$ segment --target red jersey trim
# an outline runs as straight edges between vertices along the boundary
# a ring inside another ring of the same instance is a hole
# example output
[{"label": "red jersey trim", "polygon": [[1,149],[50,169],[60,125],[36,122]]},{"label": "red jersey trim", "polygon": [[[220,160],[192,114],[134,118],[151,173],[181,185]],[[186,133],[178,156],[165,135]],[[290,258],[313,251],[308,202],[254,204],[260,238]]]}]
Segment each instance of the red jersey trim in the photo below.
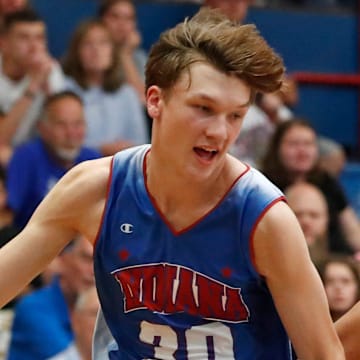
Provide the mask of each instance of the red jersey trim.
[{"label": "red jersey trim", "polygon": [[107,182],[107,187],[105,201],[104,208],[101,216],[101,220],[99,226],[95,239],[93,246],[94,250],[95,249],[98,242],[105,217],[107,209],[107,205],[108,203],[111,186],[113,174],[113,169],[114,157],[113,155],[110,163],[109,176]]},{"label": "red jersey trim", "polygon": [[242,176],[244,176],[250,169],[250,165],[244,164],[246,168],[233,182],[229,187],[220,200],[216,203],[212,209],[211,209],[201,217],[185,228],[178,231],[174,229],[172,225],[168,221],[166,217],[162,212],[157,205],[156,201],[150,193],[147,186],[146,165],[146,158],[151,149],[149,149],[144,158],[144,162],[143,166],[145,187],[151,201],[154,207],[157,211],[159,215],[164,222],[167,225],[174,236],[178,236],[190,230],[203,220],[206,217],[214,211],[220,206],[222,202]]},{"label": "red jersey trim", "polygon": [[249,246],[250,252],[250,256],[251,262],[253,266],[257,273],[259,273],[255,260],[254,241],[254,236],[257,226],[267,212],[272,206],[281,201],[287,202],[285,196],[280,196],[280,197],[274,200],[267,205],[258,218],[255,224],[254,225],[250,235],[250,242]]}]

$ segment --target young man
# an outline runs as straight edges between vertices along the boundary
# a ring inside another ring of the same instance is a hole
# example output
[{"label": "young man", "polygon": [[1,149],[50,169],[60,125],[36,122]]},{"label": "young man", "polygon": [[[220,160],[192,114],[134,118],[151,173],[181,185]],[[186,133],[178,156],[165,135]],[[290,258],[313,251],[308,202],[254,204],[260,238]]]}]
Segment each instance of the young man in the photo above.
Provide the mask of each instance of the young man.
[{"label": "young man", "polygon": [[111,352],[112,359],[291,359],[290,338],[300,359],[344,359],[343,350],[331,321],[321,280],[311,262],[300,227],[279,190],[260,174],[229,155],[227,151],[239,134],[243,118],[257,91],[275,91],[280,87],[284,70],[282,61],[265,42],[252,25],[237,25],[216,11],[204,9],[193,18],[164,33],[151,50],[146,72],[147,110],[154,120],[152,144],[122,151],[113,157],[86,162],[69,171],[40,205],[23,231],[0,251],[0,282],[0,304],[4,304],[12,297],[56,255],[78,231],[93,241],[96,280],[102,311],[117,345]]},{"label": "young man", "polygon": [[25,9],[7,14],[4,18],[0,36],[0,47],[1,51],[0,64],[0,155],[13,145],[17,145],[33,137],[36,128],[35,123],[41,111],[45,96],[60,90],[64,88],[64,76],[58,63],[48,54],[46,38],[46,26],[43,20],[33,11],[29,9]]}]

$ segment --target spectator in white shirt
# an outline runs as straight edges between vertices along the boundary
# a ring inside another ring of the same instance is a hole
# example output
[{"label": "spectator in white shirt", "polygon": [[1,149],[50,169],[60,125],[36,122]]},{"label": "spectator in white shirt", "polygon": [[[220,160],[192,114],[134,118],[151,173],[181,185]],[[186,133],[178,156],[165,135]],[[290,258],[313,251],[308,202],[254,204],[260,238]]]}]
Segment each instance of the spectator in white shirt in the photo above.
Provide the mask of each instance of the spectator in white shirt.
[{"label": "spectator in white shirt", "polygon": [[[0,35],[1,52],[0,59],[0,153],[10,150],[9,155],[11,154],[11,147],[31,138],[35,130],[35,124],[41,111],[45,96],[64,88],[64,76],[58,63],[49,55],[46,40],[46,26],[44,22],[33,10],[24,9],[5,15],[2,31]],[[6,157],[1,157],[4,162],[6,162]]]}]

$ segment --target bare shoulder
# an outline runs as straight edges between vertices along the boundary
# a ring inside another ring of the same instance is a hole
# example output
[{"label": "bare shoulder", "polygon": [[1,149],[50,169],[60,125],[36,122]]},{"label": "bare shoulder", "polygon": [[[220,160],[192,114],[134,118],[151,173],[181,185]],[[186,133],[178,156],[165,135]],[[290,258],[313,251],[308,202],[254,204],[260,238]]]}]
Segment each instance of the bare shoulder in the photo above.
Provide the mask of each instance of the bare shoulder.
[{"label": "bare shoulder", "polygon": [[110,170],[112,157],[107,157],[94,160],[86,161],[76,166],[67,172],[64,176],[54,187],[40,205],[36,211],[33,218],[36,220],[55,223],[54,225],[61,227],[70,228],[87,236],[92,242],[96,235],[101,219],[106,200],[107,190],[111,169]]},{"label": "bare shoulder", "polygon": [[72,195],[75,196],[79,193],[81,194],[90,191],[92,191],[106,187],[108,182],[111,169],[110,169],[112,157],[106,157],[102,158],[93,160],[85,161],[81,163],[73,168],[59,181],[58,186],[63,187],[69,191],[72,191],[76,189],[76,193]]},{"label": "bare shoulder", "polygon": [[283,201],[279,201],[270,207],[258,224],[255,230],[253,241],[255,260],[259,270],[263,275],[267,275],[269,271],[273,271],[279,264],[279,270],[287,265],[293,265],[295,261],[301,263],[309,260],[306,242],[300,226],[294,214],[287,204]]},{"label": "bare shoulder", "polygon": [[285,201],[280,201],[275,202],[271,207],[269,207],[261,219],[258,224],[255,233],[255,237],[259,238],[260,240],[264,239],[264,241],[269,242],[276,241],[276,239],[281,239],[295,233],[301,232],[300,227],[294,213],[290,208]]},{"label": "bare shoulder", "polygon": [[260,223],[263,226],[270,227],[270,228],[274,227],[273,231],[279,229],[279,225],[282,229],[285,227],[284,220],[292,222],[293,221],[297,222],[296,218],[293,212],[285,201],[281,200],[276,202],[270,207],[268,209],[264,215]]},{"label": "bare shoulder", "polygon": [[234,176],[236,179],[239,175],[240,174],[244,173],[248,168],[248,165],[247,165],[232,155],[231,154],[227,154],[227,161],[229,172],[233,178]]}]

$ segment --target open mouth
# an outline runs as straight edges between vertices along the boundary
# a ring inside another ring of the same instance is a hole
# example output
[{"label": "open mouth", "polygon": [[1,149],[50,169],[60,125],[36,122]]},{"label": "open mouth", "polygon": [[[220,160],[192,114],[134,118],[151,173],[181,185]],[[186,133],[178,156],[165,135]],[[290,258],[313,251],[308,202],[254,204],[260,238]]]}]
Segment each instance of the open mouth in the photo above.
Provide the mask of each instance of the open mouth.
[{"label": "open mouth", "polygon": [[212,160],[218,153],[218,151],[216,150],[210,150],[198,147],[194,147],[194,150],[197,155],[202,159],[208,161]]}]

